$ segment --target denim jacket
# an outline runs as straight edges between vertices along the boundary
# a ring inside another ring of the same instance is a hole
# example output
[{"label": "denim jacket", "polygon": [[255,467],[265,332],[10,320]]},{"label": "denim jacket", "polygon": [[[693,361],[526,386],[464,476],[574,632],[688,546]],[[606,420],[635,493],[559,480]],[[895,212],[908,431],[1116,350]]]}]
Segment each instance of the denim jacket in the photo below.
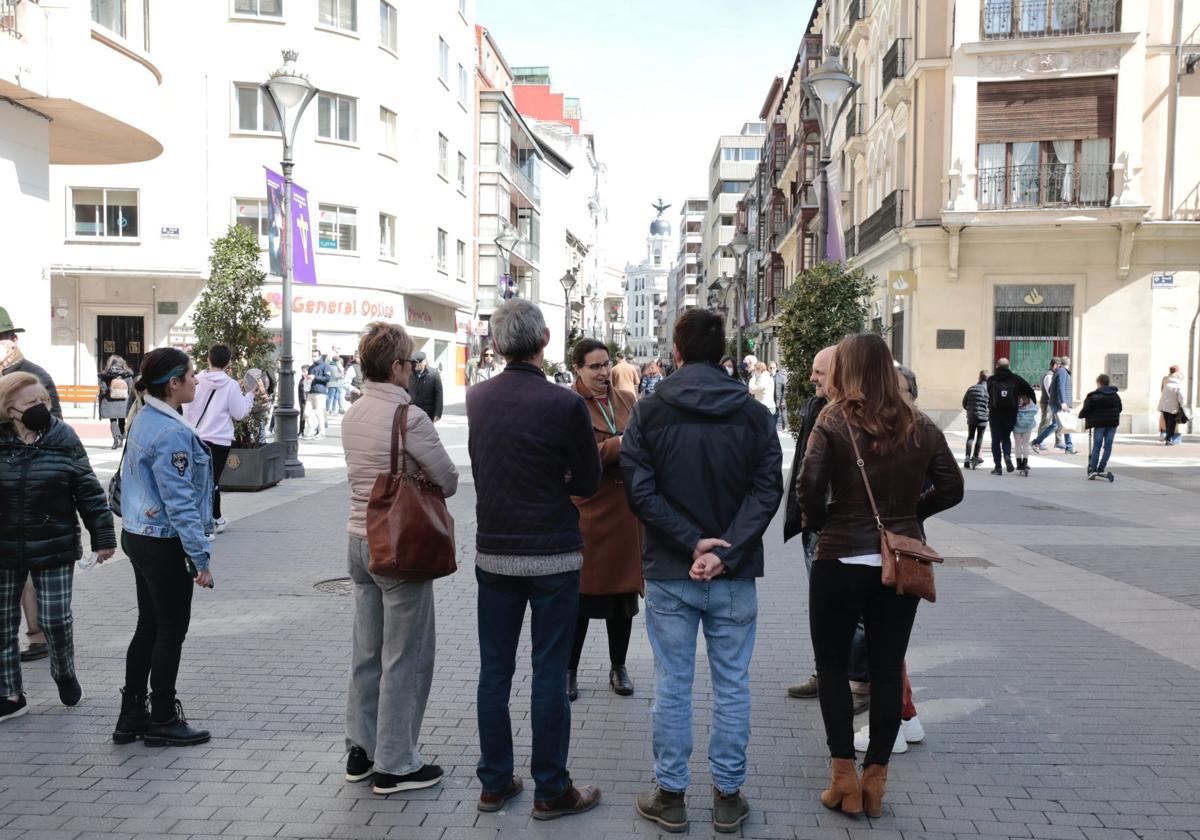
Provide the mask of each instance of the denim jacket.
[{"label": "denim jacket", "polygon": [[130,533],[160,538],[179,537],[186,553],[201,571],[209,567],[210,543],[204,535],[212,520],[212,479],[209,450],[181,415],[161,400],[148,396],[136,422],[130,426],[122,468],[122,528]]}]

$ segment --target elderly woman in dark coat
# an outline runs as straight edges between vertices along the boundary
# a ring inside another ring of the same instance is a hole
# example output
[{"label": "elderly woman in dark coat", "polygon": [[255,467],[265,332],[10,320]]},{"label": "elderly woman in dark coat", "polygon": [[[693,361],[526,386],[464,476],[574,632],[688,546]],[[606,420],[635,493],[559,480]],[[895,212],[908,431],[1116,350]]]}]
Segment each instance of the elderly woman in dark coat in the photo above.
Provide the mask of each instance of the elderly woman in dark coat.
[{"label": "elderly woman in dark coat", "polygon": [[604,619],[607,625],[610,661],[610,686],[617,695],[628,696],[635,690],[625,665],[634,616],[638,611],[638,597],[643,588],[641,559],[642,526],[627,504],[619,468],[621,438],[634,405],[635,395],[611,387],[612,364],[604,344],[594,339],[583,339],[574,345],[572,361],[576,376],[573,388],[586,400],[601,458],[603,474],[599,491],[589,498],[575,498],[584,542],[578,617],[568,673],[568,697],[573,701],[578,697],[577,672],[590,619]]},{"label": "elderly woman in dark coat", "polygon": [[91,548],[102,561],[112,556],[116,543],[113,521],[106,496],[72,427],[51,415],[49,394],[34,374],[15,373],[0,378],[0,723],[23,714],[28,710],[21,679],[18,641],[20,597],[26,578],[31,576],[37,594],[39,622],[47,638],[52,676],[63,704],[74,707],[83,695],[74,669],[71,604],[73,565],[83,554],[77,513],[90,533]]}]

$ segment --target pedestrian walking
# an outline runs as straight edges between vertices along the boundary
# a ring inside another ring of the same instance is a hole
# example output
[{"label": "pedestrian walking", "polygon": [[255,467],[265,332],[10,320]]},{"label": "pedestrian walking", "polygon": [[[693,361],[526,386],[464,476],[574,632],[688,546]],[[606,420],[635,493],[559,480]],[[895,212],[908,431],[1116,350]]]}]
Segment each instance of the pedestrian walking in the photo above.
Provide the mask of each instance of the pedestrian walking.
[{"label": "pedestrian walking", "polygon": [[[918,603],[916,595],[901,595],[881,582],[880,535],[860,465],[875,492],[882,518],[893,532],[920,539],[922,520],[961,501],[963,478],[940,430],[901,395],[888,346],[877,334],[846,337],[838,347],[826,389],[831,401],[818,420],[810,438],[800,480],[803,526],[821,532],[810,588],[810,627],[818,671],[822,711],[832,763],[832,781],[820,798],[827,807],[879,817],[885,792],[888,764],[901,722],[904,658]],[[864,620],[870,657],[871,727],[861,784],[854,766],[853,722],[847,678],[851,638],[860,615]],[[866,456],[860,461],[853,444]]]},{"label": "pedestrian walking", "polygon": [[611,385],[614,389],[638,395],[641,376],[637,367],[629,362],[624,353],[618,351],[611,378]]},{"label": "pedestrian walking", "polygon": [[110,432],[113,438],[112,450],[119,449],[124,441],[130,394],[134,378],[134,374],[122,357],[114,354],[109,357],[104,370],[98,375],[99,389],[97,397],[99,418],[110,420]]},{"label": "pedestrian walking", "polygon": [[1101,373],[1096,380],[1097,389],[1087,394],[1078,414],[1090,433],[1089,459],[1087,476],[1090,481],[1101,476],[1112,482],[1116,478],[1107,468],[1123,406],[1117,387],[1110,385],[1110,376]]},{"label": "pedestrian walking", "polygon": [[41,631],[45,634],[52,675],[62,704],[75,707],[83,694],[75,672],[71,605],[73,565],[82,555],[79,519],[89,532],[91,550],[103,561],[113,555],[116,545],[113,521],[106,497],[74,429],[50,413],[50,396],[35,374],[20,372],[0,377],[0,499],[0,513],[0,722],[25,714],[28,708],[22,682],[19,642],[20,599],[27,580],[33,581]]},{"label": "pedestrian walking", "polygon": [[319,351],[314,351],[312,363],[309,367],[307,377],[306,405],[308,422],[307,429],[309,439],[320,440],[326,437],[328,424],[327,407],[329,383],[333,373],[330,366]]},{"label": "pedestrian walking", "polygon": [[1180,424],[1188,421],[1185,406],[1185,399],[1181,374],[1177,365],[1171,365],[1168,376],[1162,387],[1158,409],[1163,420],[1166,446],[1178,445],[1181,441]]},{"label": "pedestrian walking", "polygon": [[[178,348],[158,348],[145,355],[135,387],[144,392],[144,406],[130,427],[120,473],[122,526],[121,545],[131,562],[136,586],[138,616],[135,632],[128,648],[120,714],[112,736],[115,743],[126,744],[142,738],[148,746],[186,746],[208,742],[211,733],[188,725],[175,689],[183,644],[189,626],[194,586],[212,588],[214,581],[210,566],[211,544],[204,531],[212,520],[212,474],[210,452],[182,415],[182,408],[194,399],[198,382],[189,356]],[[147,698],[147,682],[152,692]]]},{"label": "pedestrian walking", "polygon": [[656,389],[663,379],[663,373],[661,367],[657,361],[652,360],[644,365],[641,372],[641,378],[638,387],[638,394],[640,398],[654,393]]},{"label": "pedestrian walking", "polygon": [[[1063,444],[1055,443],[1055,449],[1064,449],[1067,454],[1075,454],[1072,435],[1064,430],[1059,414],[1069,410],[1073,399],[1073,388],[1069,357],[1064,356],[1059,358],[1059,365],[1054,372],[1049,389],[1049,401],[1055,433],[1062,432]],[[1043,430],[1030,445],[1034,452],[1042,452],[1042,443],[1050,433],[1050,427]]]},{"label": "pedestrian walking", "polygon": [[[1038,423],[1038,433],[1041,434],[1045,429],[1054,425],[1050,401],[1049,397],[1054,375],[1060,365],[1058,357],[1051,357],[1048,368],[1041,381],[1041,393],[1038,401],[1040,412]],[[1055,446],[1060,447],[1062,443],[1062,434],[1056,427],[1054,430]]]},{"label": "pedestrian walking", "polygon": [[785,394],[787,378],[786,372],[778,367],[774,361],[768,364],[768,372],[775,384],[775,412],[777,429],[782,431],[787,429],[787,411],[785,401]]},{"label": "pedestrian walking", "polygon": [[552,380],[557,384],[566,387],[570,387],[574,384],[575,378],[564,362],[560,362],[556,364],[556,369]]},{"label": "pedestrian walking", "polygon": [[413,374],[408,381],[407,389],[412,399],[412,404],[423,411],[435,423],[441,420],[443,409],[443,389],[440,375],[438,371],[429,367],[426,354],[421,350],[413,354],[414,366]]},{"label": "pedestrian walking", "polygon": [[186,420],[195,430],[197,435],[207,446],[211,456],[212,486],[212,523],[205,523],[206,530],[214,534],[224,532],[228,523],[221,510],[220,480],[227,462],[234,438],[234,424],[248,416],[253,406],[258,384],[245,379],[240,386],[231,376],[232,352],[226,344],[214,344],[207,353],[209,369],[198,375],[194,399],[184,406],[183,413]]},{"label": "pedestrian walking", "polygon": [[329,360],[330,376],[327,385],[326,411],[328,416],[336,416],[344,412],[342,399],[343,383],[345,372],[342,359],[336,352],[336,347]]},{"label": "pedestrian walking", "polygon": [[1004,466],[1011,474],[1015,469],[1011,455],[1011,435],[1016,423],[1020,396],[1024,395],[1030,400],[1036,402],[1036,396],[1028,382],[1012,371],[1007,358],[999,358],[994,373],[987,380],[989,412],[989,426],[994,466],[991,474],[1002,475],[1001,457],[1003,453]]},{"label": "pedestrian walking", "polygon": [[578,510],[584,546],[578,613],[567,677],[568,698],[573,702],[578,696],[578,672],[590,620],[602,620],[606,624],[610,665],[609,686],[618,696],[631,696],[635,689],[626,664],[634,617],[639,611],[639,596],[643,589],[641,561],[642,527],[626,501],[619,463],[623,435],[635,402],[630,394],[611,388],[611,363],[606,346],[596,339],[584,338],[573,346],[574,389],[586,401],[603,471],[599,489],[592,497],[572,499]]},{"label": "pedestrian walking", "polygon": [[983,462],[980,455],[985,430],[989,421],[988,372],[981,370],[976,384],[968,388],[963,397],[962,406],[966,413],[968,432],[963,467],[969,469],[973,469]]},{"label": "pedestrian walking", "polygon": [[601,465],[588,408],[578,393],[552,385],[543,372],[545,348],[551,336],[540,310],[526,299],[511,299],[495,310],[490,321],[495,347],[508,361],[503,373],[472,388],[467,394],[468,446],[477,496],[476,567],[480,656],[477,710],[481,757],[477,771],[482,787],[478,810],[496,811],[521,792],[524,783],[514,773],[509,701],[519,639],[527,605],[531,608],[532,671],[531,712],[533,735],[531,770],[535,784],[533,818],[543,820],[585,812],[599,803],[600,789],[589,785],[576,788],[567,769],[570,734],[570,705],[566,691],[566,678],[578,607],[583,544],[578,513],[570,497],[591,497],[600,486]]},{"label": "pedestrian walking", "polygon": [[346,366],[343,376],[342,385],[344,403],[347,408],[361,395],[363,382],[361,372],[361,362],[358,356],[354,355],[350,359]]},{"label": "pedestrian walking", "polygon": [[[430,787],[442,780],[442,768],[424,762],[417,744],[432,682],[436,648],[433,580],[412,581],[378,577],[369,571],[370,553],[367,538],[367,508],[377,477],[390,471],[396,409],[413,401],[406,387],[412,374],[413,341],[402,326],[382,322],[369,323],[359,345],[363,382],[362,396],[351,405],[343,420],[341,434],[351,495],[348,525],[348,570],[353,583],[355,608],[346,722],[346,780],[354,782],[372,778],[372,792],[382,795]],[[456,492],[459,475],[427,414],[412,410],[407,415],[405,452],[410,475],[422,475],[449,496]]]},{"label": "pedestrian walking", "polygon": [[307,398],[311,387],[312,379],[310,372],[310,365],[300,365],[300,375],[297,379],[297,394],[298,400],[297,405],[300,410],[299,423],[299,434],[301,438],[307,438],[306,429],[316,427],[318,423],[314,409],[309,403]]},{"label": "pedestrian walking", "polygon": [[[757,625],[756,579],[764,573],[763,535],[782,498],[782,451],[770,412],[718,366],[725,343],[724,320],[701,308],[686,311],[673,326],[673,354],[678,371],[636,407],[622,439],[621,466],[630,507],[646,527],[642,569],[646,580],[646,627],[655,661],[656,684],[653,711],[654,788],[636,796],[635,812],[669,831],[684,831],[688,824],[685,796],[691,777],[689,765],[693,742],[692,699],[698,627],[703,627],[714,697],[708,754],[712,778],[713,829],[722,832],[735,832],[751,811],[744,793],[750,726],[749,670]],[[688,457],[682,453],[705,453],[704,457]]]},{"label": "pedestrian walking", "polygon": [[500,367],[496,362],[494,349],[488,347],[482,351],[479,362],[475,368],[471,380],[471,385],[473,386],[489,380],[500,372]]},{"label": "pedestrian walking", "polygon": [[759,403],[766,407],[774,420],[776,411],[775,396],[776,384],[773,376],[768,373],[767,366],[761,362],[755,362],[753,370],[749,380],[748,387],[750,395]]},{"label": "pedestrian walking", "polygon": [[732,356],[724,356],[720,361],[720,366],[728,376],[733,377],[737,376],[735,370],[736,364]]},{"label": "pedestrian walking", "polygon": [[1031,453],[1030,438],[1038,422],[1039,406],[1027,393],[1020,393],[1018,397],[1017,417],[1014,423],[1012,435],[1013,441],[1013,450],[1018,471],[1026,478],[1030,473],[1029,457]]}]

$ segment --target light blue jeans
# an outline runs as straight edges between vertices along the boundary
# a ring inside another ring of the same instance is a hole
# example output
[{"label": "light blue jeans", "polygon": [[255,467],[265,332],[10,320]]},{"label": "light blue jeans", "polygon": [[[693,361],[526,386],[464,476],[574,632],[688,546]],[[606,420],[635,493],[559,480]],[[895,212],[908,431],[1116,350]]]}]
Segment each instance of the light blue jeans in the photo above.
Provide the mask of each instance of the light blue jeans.
[{"label": "light blue jeans", "polygon": [[714,784],[723,794],[738,792],[746,778],[746,752],[750,734],[751,706],[749,672],[757,626],[757,597],[755,581],[720,579],[705,583],[689,580],[646,580],[646,628],[655,659],[656,687],[653,715],[653,747],[656,779],[663,790],[685,791],[690,782],[689,760],[693,749],[692,698],[698,625],[703,627],[713,690],[713,716],[709,745],[709,761]]}]

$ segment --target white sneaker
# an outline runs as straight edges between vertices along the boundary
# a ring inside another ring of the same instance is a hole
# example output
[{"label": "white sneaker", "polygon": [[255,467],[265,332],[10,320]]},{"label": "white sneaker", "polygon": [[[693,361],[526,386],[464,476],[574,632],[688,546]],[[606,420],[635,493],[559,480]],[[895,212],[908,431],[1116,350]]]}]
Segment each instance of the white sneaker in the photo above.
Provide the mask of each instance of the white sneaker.
[{"label": "white sneaker", "polygon": [[918,716],[914,716],[910,719],[901,721],[900,733],[904,738],[907,743],[919,743],[923,741],[925,737],[925,732]]},{"label": "white sneaker", "polygon": [[[855,733],[854,740],[854,746],[856,751],[865,753],[868,749],[870,737],[869,725],[863,727]],[[892,750],[892,754],[899,754],[907,752],[908,748],[908,743],[902,729],[898,731]]]},{"label": "white sneaker", "polygon": [[226,518],[223,516],[215,520],[215,533],[221,533],[225,531],[227,527],[228,523]]}]

